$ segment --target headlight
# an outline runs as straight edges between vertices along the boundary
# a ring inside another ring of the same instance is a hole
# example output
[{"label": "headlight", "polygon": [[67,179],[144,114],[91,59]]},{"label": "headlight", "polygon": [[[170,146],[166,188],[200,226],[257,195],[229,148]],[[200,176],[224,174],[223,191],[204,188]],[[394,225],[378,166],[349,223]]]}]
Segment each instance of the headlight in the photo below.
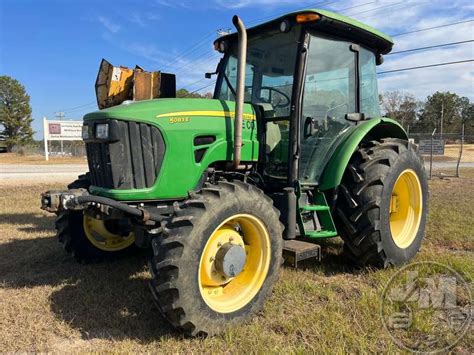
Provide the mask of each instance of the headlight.
[{"label": "headlight", "polygon": [[83,125],[82,128],[82,138],[85,139],[89,139],[89,126],[87,125]]},{"label": "headlight", "polygon": [[109,133],[109,126],[106,122],[105,124],[97,124],[95,128],[96,128],[96,133],[95,137],[98,139],[108,139]]}]

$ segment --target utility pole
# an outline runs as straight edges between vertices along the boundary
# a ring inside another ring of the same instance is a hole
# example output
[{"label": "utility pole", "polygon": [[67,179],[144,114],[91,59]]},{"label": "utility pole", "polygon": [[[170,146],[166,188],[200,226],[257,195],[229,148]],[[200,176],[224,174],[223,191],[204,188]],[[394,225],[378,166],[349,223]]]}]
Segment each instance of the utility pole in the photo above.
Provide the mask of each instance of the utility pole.
[{"label": "utility pole", "polygon": [[[61,111],[59,111],[55,113],[55,117],[59,120],[61,121],[65,116],[65,112]],[[61,153],[61,157],[64,153],[63,148],[63,140],[60,140],[60,145]]]}]

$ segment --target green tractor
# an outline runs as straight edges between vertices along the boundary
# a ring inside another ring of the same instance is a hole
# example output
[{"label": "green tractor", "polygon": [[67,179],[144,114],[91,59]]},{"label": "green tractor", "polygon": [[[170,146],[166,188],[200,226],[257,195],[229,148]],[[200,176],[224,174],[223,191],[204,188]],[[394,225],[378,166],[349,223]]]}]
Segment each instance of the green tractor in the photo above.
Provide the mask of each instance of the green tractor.
[{"label": "green tractor", "polygon": [[137,247],[152,249],[150,287],[161,312],[171,324],[190,336],[215,334],[227,326],[243,321],[260,309],[277,279],[284,255],[294,266],[302,259],[318,256],[320,239],[341,236],[344,242],[344,255],[359,266],[385,267],[402,264],[412,259],[420,248],[425,229],[428,189],[422,161],[400,124],[380,115],[376,68],[394,45],[390,37],[362,23],[328,11],[312,9],[289,14],[247,30],[237,15],[232,19],[237,31],[219,38],[213,44],[223,56],[214,73],[207,73],[205,77],[217,76],[213,99],[156,99],[124,104],[85,115],[83,136],[87,151],[89,172],[68,186],[67,191],[48,191],[42,195],[42,208],[57,214],[56,227],[59,240],[76,259],[83,262],[112,258],[129,253]]}]

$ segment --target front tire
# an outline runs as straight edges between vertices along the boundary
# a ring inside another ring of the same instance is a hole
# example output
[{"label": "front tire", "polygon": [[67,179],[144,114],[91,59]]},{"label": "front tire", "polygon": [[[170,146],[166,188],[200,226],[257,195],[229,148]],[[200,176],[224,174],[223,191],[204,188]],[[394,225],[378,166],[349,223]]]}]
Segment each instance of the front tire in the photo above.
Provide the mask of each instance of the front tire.
[{"label": "front tire", "polygon": [[344,175],[339,190],[335,216],[336,226],[343,240],[346,254],[357,264],[361,266],[369,265],[377,267],[386,267],[405,263],[414,257],[420,248],[424,234],[428,207],[428,185],[422,162],[415,146],[404,140],[396,139],[386,139],[379,142],[373,141],[364,145],[353,155]]},{"label": "front tire", "polygon": [[[199,192],[194,194],[185,204],[185,208],[177,209],[175,216],[165,227],[163,235],[152,240],[154,256],[150,262],[150,269],[152,276],[150,287],[160,309],[171,324],[189,336],[203,336],[218,333],[227,326],[244,321],[250,316],[261,309],[264,301],[269,294],[277,278],[282,259],[282,226],[279,221],[279,214],[268,197],[264,195],[262,191],[251,185],[237,181],[232,183],[222,182],[216,185],[208,185]],[[233,249],[235,263],[225,273],[219,261],[219,256],[226,247]],[[244,254],[240,267],[238,257],[239,251]],[[235,268],[236,274],[228,274]]]},{"label": "front tire", "polygon": [[[94,218],[80,211],[75,211],[67,210],[59,213],[55,221],[58,241],[61,243],[65,251],[70,254],[79,262],[84,263],[101,261],[105,259],[113,259],[127,255],[136,249],[134,242],[134,236],[132,233],[125,237],[111,233],[108,229],[105,222]],[[81,188],[86,189],[90,186],[90,182],[88,174],[79,176],[77,180],[67,186],[70,189],[77,189]]]}]

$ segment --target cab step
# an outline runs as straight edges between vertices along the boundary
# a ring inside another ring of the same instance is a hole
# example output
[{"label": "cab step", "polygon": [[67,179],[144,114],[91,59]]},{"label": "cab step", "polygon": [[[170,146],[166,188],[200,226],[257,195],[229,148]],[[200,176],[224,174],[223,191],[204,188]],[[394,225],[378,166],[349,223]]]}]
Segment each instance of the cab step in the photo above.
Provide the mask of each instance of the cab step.
[{"label": "cab step", "polygon": [[338,235],[339,234],[335,231],[329,230],[321,230],[317,231],[316,230],[312,231],[305,231],[305,237],[312,238],[325,238],[334,237]]},{"label": "cab step", "polygon": [[295,268],[297,268],[299,262],[303,260],[312,259],[319,261],[321,260],[321,247],[316,244],[294,239],[292,240],[284,240],[283,252],[283,256],[285,263]]}]

